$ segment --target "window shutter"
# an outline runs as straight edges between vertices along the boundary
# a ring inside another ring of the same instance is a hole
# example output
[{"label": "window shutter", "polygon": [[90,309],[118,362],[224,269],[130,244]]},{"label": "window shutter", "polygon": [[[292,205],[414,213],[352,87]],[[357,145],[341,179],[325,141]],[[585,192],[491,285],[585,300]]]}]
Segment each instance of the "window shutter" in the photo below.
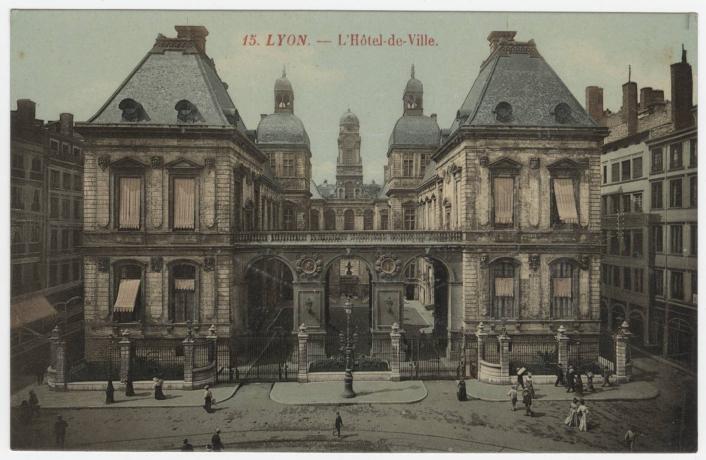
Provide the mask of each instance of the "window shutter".
[{"label": "window shutter", "polygon": [[565,223],[578,223],[578,217],[574,192],[573,179],[555,179],[553,180],[556,204],[560,220]]},{"label": "window shutter", "polygon": [[194,212],[195,206],[195,182],[193,178],[174,178],[174,214],[173,225],[174,229],[194,230],[195,226]]},{"label": "window shutter", "polygon": [[572,298],[572,278],[553,278],[553,296],[559,298]]},{"label": "window shutter", "polygon": [[136,298],[139,291],[141,279],[124,279],[120,281],[120,283],[117,298],[113,308],[113,312],[133,312],[135,307]]},{"label": "window shutter", "polygon": [[125,177],[120,179],[120,195],[119,226],[120,229],[140,229],[141,200],[141,178],[129,178]]},{"label": "window shutter", "polygon": [[500,277],[495,277],[495,297],[514,297],[514,278]]},{"label": "window shutter", "polygon": [[494,178],[494,200],[495,222],[497,224],[512,224],[513,220],[513,194],[514,182],[513,178]]}]

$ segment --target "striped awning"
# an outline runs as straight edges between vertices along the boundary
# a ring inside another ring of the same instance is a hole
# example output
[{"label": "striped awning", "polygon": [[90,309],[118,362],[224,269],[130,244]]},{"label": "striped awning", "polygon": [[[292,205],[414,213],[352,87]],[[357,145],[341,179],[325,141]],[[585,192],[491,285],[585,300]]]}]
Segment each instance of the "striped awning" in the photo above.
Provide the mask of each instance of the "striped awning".
[{"label": "striped awning", "polygon": [[514,178],[494,178],[494,202],[495,224],[511,224],[513,220],[513,194]]},{"label": "striped awning", "polygon": [[45,296],[36,295],[19,301],[12,302],[11,307],[11,329],[28,325],[34,322],[49,318],[57,314],[56,310],[48,301]]},{"label": "striped awning", "polygon": [[195,279],[174,279],[174,289],[180,291],[195,291]]},{"label": "striped awning", "polygon": [[140,229],[141,199],[141,179],[137,177],[122,177],[119,181],[120,194],[119,198],[120,200],[119,219],[118,224],[120,229]]},{"label": "striped awning", "polygon": [[507,278],[495,277],[495,297],[514,297],[514,278]]},{"label": "striped awning", "polygon": [[572,278],[553,278],[553,296],[561,298],[572,298]]},{"label": "striped awning", "polygon": [[184,229],[191,230],[195,228],[194,222],[195,190],[195,182],[193,178],[174,178],[174,214],[173,225],[174,229]]},{"label": "striped awning", "polygon": [[137,297],[140,287],[141,279],[125,279],[120,281],[120,283],[117,298],[113,308],[113,312],[133,312],[134,310]]},{"label": "striped awning", "polygon": [[560,220],[565,223],[578,223],[578,217],[574,192],[574,187],[573,180],[565,178],[563,179],[556,179],[553,181],[555,198]]}]

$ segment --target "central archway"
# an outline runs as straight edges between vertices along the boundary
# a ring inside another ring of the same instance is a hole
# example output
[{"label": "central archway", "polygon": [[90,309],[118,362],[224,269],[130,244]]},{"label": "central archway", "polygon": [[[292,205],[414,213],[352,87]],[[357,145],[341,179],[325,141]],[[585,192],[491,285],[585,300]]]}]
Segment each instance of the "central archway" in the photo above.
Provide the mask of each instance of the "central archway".
[{"label": "central archway", "polygon": [[449,315],[449,280],[450,276],[447,268],[442,262],[432,257],[422,256],[415,256],[404,266],[405,296],[403,327],[409,336],[424,335],[432,335],[440,341],[440,345],[444,346],[447,339]]},{"label": "central archway", "polygon": [[293,320],[293,275],[291,269],[282,261],[274,257],[266,257],[256,261],[249,266],[245,275],[248,293],[247,298],[247,329],[251,334],[262,335],[269,335],[276,331],[292,331],[294,327]]},{"label": "central archway", "polygon": [[372,275],[367,264],[362,258],[354,256],[343,256],[333,261],[329,266],[325,274],[325,324],[328,337],[336,338],[346,330],[346,316],[344,307],[347,299],[351,302],[352,307],[351,320],[351,327],[358,335],[358,341],[356,347],[356,354],[369,356],[372,342],[372,285]]}]

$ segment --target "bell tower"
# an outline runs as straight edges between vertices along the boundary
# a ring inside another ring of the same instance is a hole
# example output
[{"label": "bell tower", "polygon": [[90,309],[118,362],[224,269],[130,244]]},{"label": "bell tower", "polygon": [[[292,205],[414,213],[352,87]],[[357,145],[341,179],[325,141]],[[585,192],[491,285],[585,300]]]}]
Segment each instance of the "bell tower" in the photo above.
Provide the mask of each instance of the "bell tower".
[{"label": "bell tower", "polygon": [[283,67],[282,75],[275,83],[274,93],[275,105],[274,109],[275,113],[279,113],[283,112],[288,113],[293,113],[294,95],[292,86],[286,75],[286,69]]},{"label": "bell tower", "polygon": [[359,121],[356,115],[348,109],[343,115],[340,120],[339,126],[337,167],[336,170],[337,194],[339,198],[343,198],[352,199],[361,196],[363,180],[362,162],[360,154],[360,150],[361,138],[359,132]]},{"label": "bell tower", "polygon": [[403,110],[405,115],[419,115],[423,114],[423,86],[421,81],[415,78],[415,68],[413,63],[411,69],[411,76],[406,85],[403,97]]}]

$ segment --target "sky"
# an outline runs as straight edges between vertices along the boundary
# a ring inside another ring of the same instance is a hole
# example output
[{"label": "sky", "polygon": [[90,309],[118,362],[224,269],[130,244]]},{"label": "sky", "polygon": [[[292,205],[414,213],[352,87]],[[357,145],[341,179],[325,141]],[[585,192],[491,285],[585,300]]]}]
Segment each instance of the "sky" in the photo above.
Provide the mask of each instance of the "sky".
[{"label": "sky", "polygon": [[[437,113],[440,128],[448,128],[488,54],[487,34],[494,30],[517,30],[516,41],[535,40],[539,51],[581,103],[585,104],[585,86],[596,85],[604,88],[604,107],[618,112],[621,104],[621,85],[628,79],[628,64],[632,67],[631,76],[640,88],[647,86],[664,90],[666,99],[671,99],[669,65],[679,59],[683,43],[697,83],[697,27],[695,14],[600,13],[346,12],[152,11],[66,11],[16,10],[11,13],[10,74],[12,110],[17,99],[30,98],[37,103],[37,118],[55,121],[61,112],[73,113],[77,121],[85,121],[97,111],[151,48],[158,33],[175,37],[174,24],[205,25],[209,31],[206,48],[248,128],[255,129],[262,113],[273,113],[273,85],[285,65],[295,93],[294,112],[303,122],[311,140],[313,177],[316,182],[334,181],[339,118],[349,107],[360,119],[361,149],[365,181],[382,182],[389,136],[402,111],[402,94],[414,63],[417,77],[424,85],[424,114]],[[338,46],[338,36],[352,33],[404,37],[408,34],[426,34],[437,42],[435,46],[407,47]],[[309,46],[265,47],[269,34],[307,34]],[[243,46],[245,34],[256,34],[260,46]]]}]

